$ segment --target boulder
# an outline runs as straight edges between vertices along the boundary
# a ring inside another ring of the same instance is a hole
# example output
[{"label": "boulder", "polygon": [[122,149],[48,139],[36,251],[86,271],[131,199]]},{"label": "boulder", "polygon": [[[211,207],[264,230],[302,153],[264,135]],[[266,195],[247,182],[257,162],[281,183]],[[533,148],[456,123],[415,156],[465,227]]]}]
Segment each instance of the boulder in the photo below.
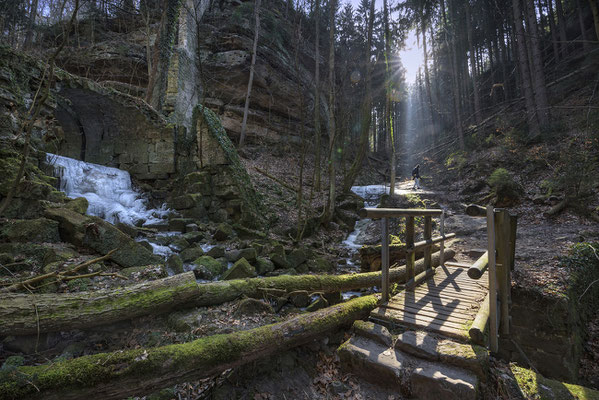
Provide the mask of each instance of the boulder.
[{"label": "boulder", "polygon": [[310,303],[310,296],[308,292],[309,291],[301,290],[297,290],[299,291],[294,291],[290,293],[289,294],[289,301],[295,306],[300,308],[307,307]]},{"label": "boulder", "polygon": [[293,250],[288,254],[286,258],[291,268],[296,268],[303,263],[308,259],[310,255],[306,248],[299,248]]},{"label": "boulder", "polygon": [[258,275],[264,275],[270,272],[274,271],[275,267],[273,263],[268,258],[262,257],[257,257],[255,262],[256,268]]},{"label": "boulder", "polygon": [[194,223],[194,219],[188,218],[171,218],[168,223],[169,225],[169,231],[185,232],[186,228],[187,225],[190,224]]},{"label": "boulder", "polygon": [[277,269],[290,269],[291,267],[284,254],[282,255],[279,253],[272,253],[269,255],[270,259]]},{"label": "boulder", "polygon": [[109,258],[123,268],[160,263],[162,259],[150,251],[111,224],[97,217],[86,216],[65,208],[52,208],[45,211],[45,216],[58,222],[60,236],[63,241],[67,241],[79,246],[87,247],[101,254],[105,254],[114,249],[119,249]]},{"label": "boulder", "polygon": [[86,213],[89,206],[89,203],[87,199],[83,197],[78,197],[67,202],[64,206],[66,208],[72,210],[81,214],[85,214]]},{"label": "boulder", "polygon": [[29,243],[42,243],[49,242],[53,243],[60,242],[59,225],[56,221],[45,218],[39,218],[35,219],[15,220],[8,220],[7,222],[3,223],[0,229],[0,239],[10,242]]},{"label": "boulder", "polygon": [[225,267],[218,261],[212,257],[208,256],[202,256],[197,259],[194,262],[197,268],[196,271],[196,275],[201,278],[210,280],[215,278],[220,275],[225,271]]},{"label": "boulder", "polygon": [[186,225],[186,232],[183,236],[183,237],[189,244],[193,244],[197,243],[203,239],[203,233],[197,231],[197,225],[193,224],[196,228],[196,231],[187,231],[187,227],[190,225]]},{"label": "boulder", "polygon": [[225,254],[226,259],[231,262],[235,262],[242,258],[244,258],[250,262],[255,261],[257,257],[257,251],[253,248],[244,248],[246,249],[234,250],[230,251]]},{"label": "boulder", "polygon": [[310,312],[316,311],[320,309],[328,307],[328,301],[321,295],[319,295],[317,299],[316,299],[308,306],[306,310]]},{"label": "boulder", "polygon": [[115,226],[124,233],[131,237],[132,239],[136,238],[138,233],[136,228],[133,226],[125,224],[125,223],[120,222],[115,225]]},{"label": "boulder", "polygon": [[255,268],[244,258],[239,259],[232,267],[223,274],[223,280],[241,279],[254,277],[257,275]]},{"label": "boulder", "polygon": [[179,255],[173,254],[167,259],[166,266],[172,270],[175,274],[179,274],[184,272],[183,267],[183,262]]},{"label": "boulder", "polygon": [[212,257],[215,258],[220,258],[225,256],[225,250],[223,247],[219,246],[215,246],[206,252],[207,255]]},{"label": "boulder", "polygon": [[323,257],[319,257],[317,258],[308,262],[308,267],[311,272],[323,273],[324,272],[329,272],[333,271],[334,267],[332,263],[325,258]]},{"label": "boulder", "polygon": [[184,250],[180,253],[180,256],[183,262],[186,263],[195,260],[204,255],[204,252],[202,248],[198,246],[194,247],[190,247]]},{"label": "boulder", "polygon": [[215,232],[213,236],[215,240],[219,241],[223,241],[228,239],[232,237],[233,231],[232,227],[229,224],[225,223],[220,223],[217,227]]}]

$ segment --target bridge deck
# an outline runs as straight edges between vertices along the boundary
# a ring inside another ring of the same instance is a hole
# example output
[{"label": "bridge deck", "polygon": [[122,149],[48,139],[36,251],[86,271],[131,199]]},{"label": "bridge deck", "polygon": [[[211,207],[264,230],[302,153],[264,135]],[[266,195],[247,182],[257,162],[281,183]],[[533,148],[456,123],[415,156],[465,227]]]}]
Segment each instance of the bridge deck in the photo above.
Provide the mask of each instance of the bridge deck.
[{"label": "bridge deck", "polygon": [[426,330],[469,341],[468,329],[475,317],[478,310],[488,291],[488,275],[487,271],[479,280],[473,280],[468,277],[466,268],[454,267],[438,267],[434,276],[430,278],[421,285],[409,290],[405,290],[390,299],[388,303],[379,307],[373,311],[370,316],[372,320],[394,328],[413,328]]}]

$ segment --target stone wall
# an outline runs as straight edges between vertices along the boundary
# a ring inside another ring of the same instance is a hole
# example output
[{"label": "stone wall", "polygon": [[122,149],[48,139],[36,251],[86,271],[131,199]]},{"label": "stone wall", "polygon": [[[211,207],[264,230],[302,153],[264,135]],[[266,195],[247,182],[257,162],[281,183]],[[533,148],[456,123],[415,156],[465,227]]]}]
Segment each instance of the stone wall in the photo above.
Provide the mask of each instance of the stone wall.
[{"label": "stone wall", "polygon": [[529,367],[528,362],[521,353],[525,354],[539,372],[546,377],[571,382],[577,382],[580,355],[582,351],[580,324],[579,317],[573,305],[564,297],[550,297],[531,290],[516,287],[512,289],[512,306],[511,311],[512,323],[509,336],[501,336],[500,341],[500,356],[506,360],[515,361],[524,366]]},{"label": "stone wall", "polygon": [[175,154],[174,127],[151,120],[137,107],[121,103],[116,96],[109,96],[86,88],[64,88],[58,94],[60,100],[54,114],[64,131],[63,141],[57,149],[58,154],[92,163],[114,167],[128,171],[137,179],[144,180],[165,179],[175,173]]}]

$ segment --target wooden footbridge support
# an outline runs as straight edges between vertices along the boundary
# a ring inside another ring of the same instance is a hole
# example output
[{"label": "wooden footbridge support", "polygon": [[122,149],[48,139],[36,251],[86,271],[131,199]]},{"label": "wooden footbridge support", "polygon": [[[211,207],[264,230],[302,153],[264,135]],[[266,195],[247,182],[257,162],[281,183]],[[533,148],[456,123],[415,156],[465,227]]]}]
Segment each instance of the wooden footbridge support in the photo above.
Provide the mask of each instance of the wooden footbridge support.
[{"label": "wooden footbridge support", "polygon": [[[360,211],[360,217],[382,220],[382,304],[370,314],[370,319],[392,328],[419,329],[478,344],[485,344],[485,331],[489,325],[489,351],[497,353],[499,329],[503,335],[509,334],[510,322],[509,311],[510,307],[511,273],[514,265],[516,226],[516,217],[509,215],[508,211],[489,207],[469,206],[466,213],[472,217],[487,217],[488,250],[472,265],[443,262],[444,241],[456,236],[452,233],[446,234],[444,230],[445,211],[440,209],[409,209],[367,208]],[[407,281],[402,292],[389,299],[389,218],[405,218],[407,255],[406,259]],[[416,250],[424,250],[424,271],[415,276],[413,267]],[[430,259],[432,245],[440,243],[440,266],[436,269],[432,267]],[[424,221],[423,240],[415,242],[415,217],[421,217]],[[440,236],[432,237],[432,217],[440,217]]]}]

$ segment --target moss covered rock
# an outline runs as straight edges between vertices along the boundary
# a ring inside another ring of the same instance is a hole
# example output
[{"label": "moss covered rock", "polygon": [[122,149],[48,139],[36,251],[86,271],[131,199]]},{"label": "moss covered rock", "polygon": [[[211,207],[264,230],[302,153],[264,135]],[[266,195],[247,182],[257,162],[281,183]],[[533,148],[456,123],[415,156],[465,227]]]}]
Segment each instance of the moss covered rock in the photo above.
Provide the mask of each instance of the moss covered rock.
[{"label": "moss covered rock", "polygon": [[81,214],[85,214],[86,213],[89,206],[89,203],[87,199],[83,197],[78,197],[67,202],[64,206],[66,208],[77,212]]},{"label": "moss covered rock", "polygon": [[207,279],[211,280],[221,275],[225,271],[226,267],[221,263],[217,260],[212,257],[208,256],[202,256],[197,259],[193,263],[196,267],[196,275],[203,279]]},{"label": "moss covered rock", "polygon": [[179,274],[184,272],[183,267],[183,262],[181,258],[177,254],[173,254],[167,259],[166,266],[172,270],[175,274]]},{"label": "moss covered rock", "polygon": [[198,246],[194,247],[190,247],[184,250],[180,253],[180,256],[183,262],[187,263],[197,259],[204,255],[204,252],[202,248]]},{"label": "moss covered rock", "polygon": [[233,229],[232,228],[229,224],[225,223],[220,223],[217,227],[215,232],[213,236],[215,240],[219,241],[223,241],[231,238],[233,233]]},{"label": "moss covered rock", "polygon": [[267,258],[263,257],[257,257],[255,264],[256,266],[256,270],[259,275],[264,275],[270,272],[274,271],[275,267],[273,263]]},{"label": "moss covered rock", "polygon": [[4,222],[0,228],[0,238],[10,242],[29,242],[42,243],[49,242],[51,243],[60,242],[60,237],[58,228],[59,224],[56,221],[45,218],[36,218],[38,219],[18,220],[11,220]]},{"label": "moss covered rock", "polygon": [[241,279],[246,278],[251,278],[257,276],[256,269],[244,258],[239,259],[232,267],[223,274],[223,280]]},{"label": "moss covered rock", "polygon": [[260,300],[251,298],[246,298],[241,300],[235,310],[235,315],[241,316],[246,315],[250,315],[266,313],[272,314],[274,311],[270,304]]}]

